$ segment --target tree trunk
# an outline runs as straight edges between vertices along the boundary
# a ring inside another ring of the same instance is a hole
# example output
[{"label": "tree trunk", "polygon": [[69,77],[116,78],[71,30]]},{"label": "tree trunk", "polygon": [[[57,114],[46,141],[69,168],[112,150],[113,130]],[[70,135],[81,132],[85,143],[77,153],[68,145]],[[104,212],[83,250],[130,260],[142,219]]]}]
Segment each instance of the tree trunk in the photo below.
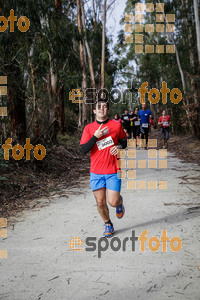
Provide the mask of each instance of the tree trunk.
[{"label": "tree trunk", "polygon": [[[77,10],[78,24],[78,28],[81,39],[79,42],[80,55],[80,59],[82,72],[82,90],[85,91],[87,87],[86,69],[86,66],[84,56],[84,46],[82,40],[82,33],[81,16],[81,10],[82,0],[77,0]],[[82,117],[82,121],[81,128],[83,129],[87,123],[87,115],[88,107],[84,100],[83,102],[83,108],[82,113],[83,111]]]},{"label": "tree trunk", "polygon": [[101,71],[101,88],[102,90],[105,86],[105,35],[106,19],[106,2],[108,1],[104,0],[104,13],[103,18],[102,35],[102,54]]},{"label": "tree trunk", "polygon": [[65,121],[64,105],[64,86],[62,85],[59,90],[59,118],[58,122],[59,124],[59,128],[61,131],[61,133],[64,133],[65,129],[65,125],[64,127]]},{"label": "tree trunk", "polygon": [[[11,104],[11,111],[10,116],[11,114],[12,133],[13,143],[18,143],[23,146],[25,144],[26,140],[26,118],[25,95],[23,85],[23,75],[21,74],[21,70],[18,61],[14,60],[13,63],[11,70],[12,70],[10,77],[11,82],[13,82],[13,84],[11,88],[9,88],[8,99],[10,100]],[[18,77],[16,81],[16,79],[13,74],[18,74]]]},{"label": "tree trunk", "polygon": [[199,69],[200,67],[200,33],[199,18],[198,5],[197,0],[193,0],[194,5],[195,19],[196,28],[197,44],[198,59],[199,65]]},{"label": "tree trunk", "polygon": [[37,96],[36,79],[35,74],[35,70],[32,63],[32,57],[34,53],[34,41],[33,44],[31,46],[30,50],[28,54],[28,61],[31,72],[31,77],[33,93],[33,102],[34,120],[34,125],[35,137],[35,141],[38,140],[39,134],[38,117],[38,109]]},{"label": "tree trunk", "polygon": [[93,4],[94,18],[94,29],[96,29],[96,15],[95,4],[95,0],[93,0]]}]

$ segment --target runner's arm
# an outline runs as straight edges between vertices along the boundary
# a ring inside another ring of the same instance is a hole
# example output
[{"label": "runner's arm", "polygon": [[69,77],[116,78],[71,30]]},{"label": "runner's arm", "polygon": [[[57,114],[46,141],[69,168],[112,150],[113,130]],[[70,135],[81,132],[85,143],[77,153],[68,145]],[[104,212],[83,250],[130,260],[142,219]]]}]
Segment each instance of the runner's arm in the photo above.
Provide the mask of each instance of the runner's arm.
[{"label": "runner's arm", "polygon": [[125,138],[121,139],[118,141],[119,148],[121,149],[125,149],[127,146],[127,139]]},{"label": "runner's arm", "polygon": [[95,144],[98,139],[97,137],[93,135],[91,139],[86,143],[80,145],[81,147],[82,152],[85,154],[91,150]]}]

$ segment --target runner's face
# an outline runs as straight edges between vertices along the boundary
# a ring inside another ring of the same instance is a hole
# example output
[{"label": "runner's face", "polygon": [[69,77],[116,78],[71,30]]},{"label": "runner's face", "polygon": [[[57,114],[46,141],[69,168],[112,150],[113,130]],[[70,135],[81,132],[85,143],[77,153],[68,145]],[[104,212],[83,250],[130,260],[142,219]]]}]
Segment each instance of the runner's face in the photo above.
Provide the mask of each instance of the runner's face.
[{"label": "runner's face", "polygon": [[166,114],[165,109],[162,113],[163,116],[167,115]]},{"label": "runner's face", "polygon": [[146,108],[146,104],[142,104],[142,109],[145,110]]},{"label": "runner's face", "polygon": [[98,119],[103,119],[107,118],[108,114],[109,111],[106,103],[104,102],[99,102],[96,106],[96,110],[94,110],[94,112],[96,115],[97,119],[100,118]]}]

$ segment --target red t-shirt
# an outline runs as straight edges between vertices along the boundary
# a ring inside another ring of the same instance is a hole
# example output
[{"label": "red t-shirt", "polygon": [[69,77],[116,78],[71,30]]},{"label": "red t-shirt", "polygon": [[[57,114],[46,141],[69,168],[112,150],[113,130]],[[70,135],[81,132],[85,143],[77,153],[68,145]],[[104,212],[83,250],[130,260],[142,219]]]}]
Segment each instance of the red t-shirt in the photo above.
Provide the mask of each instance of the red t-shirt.
[{"label": "red t-shirt", "polygon": [[[106,128],[103,137],[99,138],[93,147],[90,152],[91,159],[91,163],[90,172],[97,174],[110,174],[117,173],[118,168],[117,163],[117,155],[110,155],[110,148],[116,145],[118,145],[118,141],[126,137],[126,135],[120,123],[110,120],[105,124],[103,125],[101,129]],[[94,122],[89,124],[85,127],[81,138],[80,145],[87,143],[91,139],[95,132],[100,126],[95,120]]]},{"label": "red t-shirt", "polygon": [[153,120],[151,119],[149,119],[149,129],[151,129],[151,125],[153,125]]},{"label": "red t-shirt", "polygon": [[158,121],[159,122],[161,123],[162,122],[164,123],[160,125],[162,126],[160,127],[169,127],[169,123],[171,120],[170,116],[168,115],[164,116],[166,117],[161,116]]}]

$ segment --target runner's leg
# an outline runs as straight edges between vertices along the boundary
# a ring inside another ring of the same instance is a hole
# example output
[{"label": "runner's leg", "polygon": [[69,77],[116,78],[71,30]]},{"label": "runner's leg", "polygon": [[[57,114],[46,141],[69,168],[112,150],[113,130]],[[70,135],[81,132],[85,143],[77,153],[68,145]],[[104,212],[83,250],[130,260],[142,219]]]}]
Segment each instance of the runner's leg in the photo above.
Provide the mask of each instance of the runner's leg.
[{"label": "runner's leg", "polygon": [[107,189],[107,200],[109,204],[113,207],[119,207],[117,206],[121,205],[122,201],[120,196],[120,192]]},{"label": "runner's leg", "polygon": [[146,142],[146,148],[148,145],[148,137],[149,129],[147,128],[145,128],[145,132]]},{"label": "runner's leg", "polygon": [[97,205],[97,207],[98,211],[104,222],[104,223],[108,222],[110,218],[109,217],[109,210],[106,201],[106,188],[102,188],[97,190],[96,190],[93,192],[96,199]]}]

